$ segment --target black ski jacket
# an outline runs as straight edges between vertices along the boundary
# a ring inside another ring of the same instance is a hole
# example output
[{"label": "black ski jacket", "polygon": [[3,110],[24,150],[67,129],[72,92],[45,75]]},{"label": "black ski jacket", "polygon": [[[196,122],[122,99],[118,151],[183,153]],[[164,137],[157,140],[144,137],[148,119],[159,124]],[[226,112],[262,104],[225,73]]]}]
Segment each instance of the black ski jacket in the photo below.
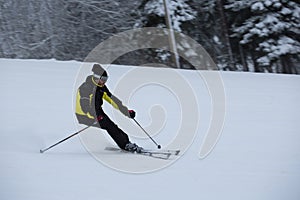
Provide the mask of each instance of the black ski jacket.
[{"label": "black ski jacket", "polygon": [[128,110],[128,108],[122,104],[121,100],[120,100],[110,92],[106,85],[101,86],[96,83],[93,79],[93,75],[91,75],[87,77],[85,82],[80,86],[77,92],[76,105],[76,114],[79,115],[85,116],[91,119],[95,119],[95,117],[97,117],[105,115],[105,114],[102,108],[103,103],[103,99],[107,101],[109,103],[115,108],[119,110],[125,115],[125,116],[130,117]]}]

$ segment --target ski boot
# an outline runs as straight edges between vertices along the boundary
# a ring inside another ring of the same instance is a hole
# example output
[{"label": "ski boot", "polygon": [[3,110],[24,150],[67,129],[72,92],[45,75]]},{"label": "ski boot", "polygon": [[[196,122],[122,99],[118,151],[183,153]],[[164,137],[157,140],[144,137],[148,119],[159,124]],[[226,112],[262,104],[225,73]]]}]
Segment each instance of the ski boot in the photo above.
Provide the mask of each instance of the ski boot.
[{"label": "ski boot", "polygon": [[144,148],[140,147],[134,143],[129,142],[128,145],[127,143],[124,150],[134,153],[134,152],[141,153],[143,149]]}]

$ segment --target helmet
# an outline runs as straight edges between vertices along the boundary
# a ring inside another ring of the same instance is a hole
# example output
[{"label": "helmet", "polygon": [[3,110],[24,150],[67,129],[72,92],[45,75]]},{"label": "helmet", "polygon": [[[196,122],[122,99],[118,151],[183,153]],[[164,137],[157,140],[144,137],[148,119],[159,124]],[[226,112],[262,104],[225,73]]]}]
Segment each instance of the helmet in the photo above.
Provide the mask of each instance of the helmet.
[{"label": "helmet", "polygon": [[97,75],[101,77],[102,76],[108,77],[106,76],[108,76],[106,71],[104,70],[100,64],[94,64],[92,70],[93,73],[94,71],[94,75]]},{"label": "helmet", "polygon": [[92,70],[92,72],[94,72],[93,76],[95,79],[99,79],[103,81],[104,82],[106,82],[108,78],[108,75],[104,68],[101,68],[103,67],[99,64],[94,64]]}]

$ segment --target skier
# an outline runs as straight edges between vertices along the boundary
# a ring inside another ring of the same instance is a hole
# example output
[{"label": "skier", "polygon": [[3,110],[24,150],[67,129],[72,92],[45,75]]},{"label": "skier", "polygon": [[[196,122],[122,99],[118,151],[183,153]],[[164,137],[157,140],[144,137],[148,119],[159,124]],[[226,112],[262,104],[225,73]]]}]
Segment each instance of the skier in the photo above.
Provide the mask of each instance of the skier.
[{"label": "skier", "polygon": [[121,149],[132,152],[141,152],[143,148],[135,144],[130,142],[128,135],[117,126],[105,113],[102,108],[103,99],[110,103],[113,107],[117,109],[126,116],[133,119],[135,116],[135,110],[130,110],[125,106],[122,103],[119,99],[110,92],[105,84],[108,78],[108,74],[102,67],[100,64],[94,64],[92,68],[93,75],[89,75],[84,83],[79,87],[77,92],[76,107],[76,116],[80,124],[90,125],[101,128],[106,130],[107,132]]}]

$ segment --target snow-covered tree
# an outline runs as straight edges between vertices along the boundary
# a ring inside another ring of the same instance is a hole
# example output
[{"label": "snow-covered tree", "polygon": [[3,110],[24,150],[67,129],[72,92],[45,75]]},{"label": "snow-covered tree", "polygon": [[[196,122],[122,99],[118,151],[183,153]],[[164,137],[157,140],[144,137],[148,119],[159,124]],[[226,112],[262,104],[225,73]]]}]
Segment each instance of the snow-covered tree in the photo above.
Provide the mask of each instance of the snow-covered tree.
[{"label": "snow-covered tree", "polygon": [[[298,0],[174,0],[168,0],[169,10],[173,27],[177,31],[189,36],[195,40],[205,48],[220,68],[229,68],[234,71],[237,66],[240,70],[248,71],[253,64],[255,71],[266,71],[289,73],[297,73],[296,65],[300,63],[300,6]],[[30,0],[22,1],[0,0],[0,57],[19,58],[54,58],[64,60],[83,60],[90,51],[98,44],[116,33],[138,27],[166,27],[164,0],[144,0],[140,1],[132,0],[123,1],[119,0],[66,0],[62,1],[44,0]],[[128,55],[121,56],[115,62],[119,64],[129,64],[138,65],[142,62],[172,64],[171,53],[164,50],[148,50],[131,51]],[[178,49],[185,53],[187,57],[194,54],[191,49],[184,41],[176,41]],[[180,61],[183,67],[192,67],[182,59]],[[113,49],[125,47],[120,45]]]},{"label": "snow-covered tree", "polygon": [[274,66],[281,66],[281,69],[275,69],[281,71],[284,73],[297,73],[296,67],[292,65],[292,57],[299,57],[300,49],[300,6],[298,1],[288,0],[250,0],[246,1],[240,0],[230,0],[226,8],[234,12],[241,13],[240,17],[236,19],[233,25],[233,30],[234,34],[232,36],[239,39],[242,46],[250,53],[256,67],[256,71],[261,71],[265,69],[269,71],[274,71]]},{"label": "snow-covered tree", "polygon": [[224,9],[224,5],[226,2],[226,0],[193,0],[189,2],[193,8],[197,11],[197,17],[190,22],[192,26],[187,27],[185,33],[193,38],[197,41],[206,49],[217,64],[220,69],[236,70],[234,58],[232,42],[230,36],[230,21],[231,17],[228,12]]},{"label": "snow-covered tree", "polygon": [[135,18],[131,13],[137,5],[135,0],[128,0],[125,2],[121,0],[104,0],[100,1],[88,0],[66,0],[62,1],[44,0],[34,0],[18,1],[0,0],[0,57],[27,58],[53,58],[65,60],[83,60],[88,53],[98,44],[113,34],[123,31],[131,29],[135,22]]},{"label": "snow-covered tree", "polygon": [[[165,9],[164,0],[143,0],[139,7],[139,12],[140,20],[136,22],[136,27],[149,27],[168,28],[167,24],[166,13]],[[167,0],[167,4],[171,23],[174,30],[178,32],[186,32],[186,26],[189,26],[191,21],[196,18],[197,12],[191,6],[188,0]],[[168,65],[175,65],[171,58],[172,58],[172,54],[169,52],[155,49],[157,50],[149,50],[147,54],[152,54],[152,57],[161,62]],[[177,47],[180,48],[180,43],[181,42],[177,41]]]},{"label": "snow-covered tree", "polygon": [[[143,13],[142,25],[145,26],[166,27],[165,18],[164,1],[162,0],[144,0],[141,5],[140,7]],[[168,8],[169,10],[172,23],[173,29],[179,32],[182,32],[182,27],[183,23],[190,21],[196,17],[196,13],[191,7],[188,3],[188,0],[168,0]]]}]

